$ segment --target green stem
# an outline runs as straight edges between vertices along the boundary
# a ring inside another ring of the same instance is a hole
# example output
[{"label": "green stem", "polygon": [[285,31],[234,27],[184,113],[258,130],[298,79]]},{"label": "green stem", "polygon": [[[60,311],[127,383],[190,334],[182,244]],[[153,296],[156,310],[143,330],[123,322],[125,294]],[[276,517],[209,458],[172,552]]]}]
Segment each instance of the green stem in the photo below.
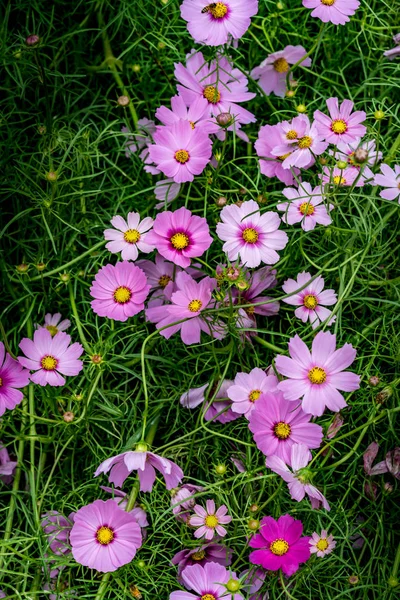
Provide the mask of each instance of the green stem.
[{"label": "green stem", "polygon": [[280,354],[285,354],[287,351],[272,344],[264,340],[258,336],[253,336],[253,338],[252,339],[271,350]]},{"label": "green stem", "polygon": [[301,59],[291,66],[288,71],[286,75],[286,88],[289,89],[290,85],[290,75],[295,68],[300,65],[307,58],[313,53],[320,44],[322,40],[322,37],[325,26],[325,23],[322,23],[321,26],[320,31],[316,40],[314,44],[307,54],[301,57]]},{"label": "green stem", "polygon": [[78,313],[76,305],[74,295],[74,290],[70,281],[68,285],[69,291],[70,300],[72,311],[74,315],[76,324],[81,342],[85,349],[88,354],[91,355],[92,351],[86,339],[80,319]]}]

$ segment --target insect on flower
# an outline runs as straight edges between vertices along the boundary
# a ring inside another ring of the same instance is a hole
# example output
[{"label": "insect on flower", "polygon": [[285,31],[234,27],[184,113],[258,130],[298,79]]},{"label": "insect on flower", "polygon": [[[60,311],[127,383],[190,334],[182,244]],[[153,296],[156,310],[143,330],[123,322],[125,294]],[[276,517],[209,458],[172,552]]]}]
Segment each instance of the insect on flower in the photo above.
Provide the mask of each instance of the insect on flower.
[{"label": "insect on flower", "polygon": [[202,14],[209,12],[213,12],[211,11],[216,8],[217,4],[218,3],[212,3],[204,7],[201,11]]},{"label": "insect on flower", "polygon": [[132,596],[137,600],[141,600],[143,596],[136,585],[131,585],[129,589]]}]

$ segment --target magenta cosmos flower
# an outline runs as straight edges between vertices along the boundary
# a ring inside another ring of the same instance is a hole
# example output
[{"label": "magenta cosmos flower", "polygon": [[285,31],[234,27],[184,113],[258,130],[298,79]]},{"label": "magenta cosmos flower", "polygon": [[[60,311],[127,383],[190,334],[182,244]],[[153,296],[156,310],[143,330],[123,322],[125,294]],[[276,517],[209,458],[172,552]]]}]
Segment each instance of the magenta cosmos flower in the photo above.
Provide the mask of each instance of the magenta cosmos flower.
[{"label": "magenta cosmos flower", "polygon": [[386,164],[380,165],[381,173],[375,174],[374,185],[378,185],[387,188],[379,193],[381,197],[387,200],[393,200],[398,197],[400,202],[400,165],[395,165],[393,169]]},{"label": "magenta cosmos flower", "polygon": [[293,185],[295,181],[294,175],[298,176],[301,171],[297,168],[285,168],[282,166],[289,153],[278,157],[271,152],[275,147],[282,143],[282,131],[279,124],[271,126],[267,124],[260,128],[258,138],[255,144],[255,149],[257,154],[260,158],[259,162],[261,173],[270,178],[275,176],[286,185]]},{"label": "magenta cosmos flower", "polygon": [[328,186],[346,187],[353,186],[357,187],[361,187],[365,184],[365,180],[360,174],[359,170],[352,167],[347,167],[344,169],[340,169],[337,167],[331,168],[324,166],[322,174],[322,183]]},{"label": "magenta cosmos flower", "polygon": [[232,401],[227,396],[227,391],[234,382],[230,380],[223,380],[215,396],[214,400],[210,403],[210,399],[214,396],[215,391],[219,384],[218,382],[212,383],[207,383],[200,387],[190,389],[180,396],[180,404],[186,408],[192,409],[203,403],[204,417],[205,421],[217,421],[222,423],[226,423],[238,419],[240,415],[232,411]]},{"label": "magenta cosmos flower", "polygon": [[236,575],[230,572],[223,566],[215,562],[209,562],[202,566],[198,564],[186,567],[182,573],[183,585],[194,592],[180,591],[173,591],[170,595],[168,600],[243,600],[242,594],[238,593],[232,593],[227,589],[226,584]]},{"label": "magenta cosmos flower", "polygon": [[68,518],[65,517],[60,513],[56,511],[51,511],[42,515],[41,528],[42,526],[43,531],[47,537],[49,545],[53,553],[60,556],[71,553],[71,548],[69,542],[69,535],[73,524],[75,513],[71,513]]},{"label": "magenta cosmos flower", "polygon": [[[297,63],[306,55],[306,51],[301,45],[293,46],[288,44],[283,50],[269,54],[265,60],[257,67],[251,71],[251,77],[258,81],[259,85],[265,94],[269,95],[273,92],[277,96],[284,97],[286,90],[286,75],[290,68],[290,65]],[[306,67],[311,67],[311,59],[307,57],[301,62],[301,66]],[[290,82],[294,78],[290,73]]]},{"label": "magenta cosmos flower", "polygon": [[98,500],[78,510],[74,517],[74,524],[70,533],[70,541],[74,558],[78,563],[101,572],[113,572],[122,566],[131,562],[142,543],[141,529],[132,513],[123,511],[111,498],[108,501]]},{"label": "magenta cosmos flower", "polygon": [[44,325],[36,325],[37,328],[46,328],[50,332],[52,336],[56,335],[60,331],[66,331],[70,326],[72,322],[68,319],[62,320],[61,313],[56,313],[53,315],[49,313],[45,314]]},{"label": "magenta cosmos flower", "polygon": [[148,147],[151,160],[155,163],[159,170],[172,179],[177,183],[193,181],[195,175],[200,175],[208,163],[212,152],[212,143],[208,135],[199,128],[192,128],[191,124],[187,121],[180,120],[168,127],[159,126],[154,136],[154,144]]},{"label": "magenta cosmos flower", "polygon": [[[323,136],[327,142],[337,145],[339,143],[350,143],[358,140],[366,134],[366,127],[360,124],[366,119],[366,113],[363,111],[352,112],[354,105],[352,101],[344,99],[339,109],[338,98],[333,97],[326,100],[326,102],[330,115],[328,116],[318,110],[314,112],[314,118],[317,123],[318,130],[321,136]],[[350,0],[343,0],[347,2]]]},{"label": "magenta cosmos flower", "polygon": [[330,22],[336,25],[344,25],[350,20],[349,17],[353,15],[358,8],[360,4],[359,0],[303,0],[303,6],[313,9],[311,16],[319,19],[325,23]]},{"label": "magenta cosmos flower", "polygon": [[22,368],[21,363],[11,357],[5,350],[4,344],[0,341],[0,416],[3,415],[6,409],[12,410],[23,400],[23,393],[19,389],[29,385],[29,371]]},{"label": "magenta cosmos flower", "polygon": [[232,400],[232,410],[237,413],[242,414],[248,419],[262,394],[277,391],[278,378],[274,375],[267,375],[264,370],[256,367],[249,373],[238,373],[236,376],[232,386],[228,388],[227,393],[228,397]]},{"label": "magenta cosmos flower", "polygon": [[94,312],[102,317],[108,317],[117,321],[124,322],[130,317],[138,313],[144,309],[144,302],[148,295],[150,287],[147,283],[146,277],[143,271],[138,267],[127,261],[118,262],[115,266],[108,264],[101,268],[97,274],[90,289],[91,296],[95,299],[91,302],[91,306]]},{"label": "magenta cosmos flower", "polygon": [[194,130],[197,126],[205,133],[209,135],[217,132],[220,128],[216,120],[210,118],[209,104],[206,98],[200,96],[194,100],[192,104],[187,108],[185,102],[181,96],[177,95],[171,98],[171,110],[164,106],[159,107],[155,113],[157,118],[166,126],[170,126],[182,120],[188,121]]},{"label": "magenta cosmos flower", "polygon": [[[215,279],[207,277],[198,282],[185,272],[179,272],[176,277],[176,291],[171,296],[171,304],[147,309],[146,316],[152,322],[156,323],[157,329],[161,330],[159,334],[168,339],[180,330],[182,342],[189,345],[199,343],[202,331],[218,339],[224,338],[225,332],[223,326],[219,321],[213,321],[211,316],[201,314],[205,309],[214,307],[215,303],[212,299],[212,293],[216,285]],[[187,319],[180,323],[175,323],[183,319]]]},{"label": "magenta cosmos flower", "polygon": [[[310,184],[306,182],[302,182],[297,189],[292,187],[283,189],[282,194],[286,197],[289,202],[284,202],[277,204],[277,209],[284,212],[282,219],[286,224],[293,225],[300,222],[304,231],[309,231],[315,228],[316,224],[320,224],[326,226],[330,224],[332,220],[325,205],[320,186],[318,186],[313,189]],[[328,205],[329,210],[334,209],[333,205]]]},{"label": "magenta cosmos flower", "polygon": [[199,538],[203,537],[207,540],[210,541],[216,536],[224,537],[228,531],[221,525],[229,524],[232,520],[232,516],[227,515],[228,510],[225,505],[220,506],[216,511],[215,501],[211,500],[206,500],[206,510],[201,505],[195,504],[193,509],[196,514],[191,516],[188,523],[198,529],[194,533],[194,537]]},{"label": "magenta cosmos flower", "polygon": [[109,482],[120,488],[126,479],[133,471],[137,471],[140,483],[140,491],[149,493],[152,489],[156,478],[156,469],[164,476],[167,489],[170,490],[179,485],[184,475],[180,467],[171,461],[146,450],[146,444],[138,444],[136,450],[125,452],[110,458],[102,462],[94,473],[94,478],[103,473],[107,473],[111,470],[109,477]]},{"label": "magenta cosmos flower", "polygon": [[294,574],[299,568],[300,564],[305,562],[310,558],[309,537],[302,537],[303,526],[300,520],[296,520],[287,514],[282,516],[276,521],[271,516],[262,518],[259,532],[250,539],[249,546],[257,549],[249,555],[249,559],[252,564],[260,565],[265,569],[271,571],[276,571],[281,568],[286,577]]},{"label": "magenta cosmos flower", "polygon": [[[305,323],[309,320],[313,330],[323,322],[328,321],[328,325],[332,324],[336,317],[330,318],[332,311],[324,307],[334,305],[337,301],[337,296],[333,289],[324,290],[324,280],[320,275],[311,282],[311,273],[304,272],[297,274],[297,279],[287,279],[282,286],[283,291],[290,296],[282,300],[288,304],[300,307],[295,310],[295,316],[300,319]],[[300,291],[299,292],[299,288],[304,288]]]},{"label": "magenta cosmos flower", "polygon": [[209,3],[208,0],[184,0],[180,8],[182,18],[188,23],[187,27],[189,32],[196,42],[203,43],[209,46],[218,46],[226,43],[231,36],[234,39],[240,39],[250,26],[250,18],[258,13],[258,0],[228,0],[224,2]]},{"label": "magenta cosmos flower", "polygon": [[184,268],[189,267],[192,258],[201,256],[211,245],[212,239],[209,233],[209,228],[205,218],[194,215],[186,207],[182,207],[174,212],[168,211],[162,212],[158,214],[154,222],[153,230],[149,235],[149,241],[154,244],[160,254],[168,260]]},{"label": "magenta cosmos flower", "polygon": [[59,332],[53,337],[47,329],[43,328],[35,331],[33,341],[28,338],[21,340],[19,346],[27,358],[23,357],[18,358],[19,363],[31,371],[36,371],[29,376],[31,381],[40,385],[44,386],[48,384],[52,386],[61,386],[65,384],[65,378],[61,375],[73,376],[77,375],[83,368],[83,362],[78,360],[83,352],[83,346],[79,343],[74,343],[70,346],[71,338],[67,333]]},{"label": "magenta cosmos flower", "polygon": [[220,56],[208,65],[205,60],[202,53],[194,50],[188,54],[185,67],[180,63],[175,64],[175,76],[181,85],[177,85],[177,89],[188,107],[199,97],[204,97],[208,102],[209,116],[217,116],[222,113],[230,113],[235,123],[226,128],[231,131],[236,126],[256,121],[254,115],[237,103],[251,100],[256,94],[247,91],[248,80],[246,76],[232,65],[225,57]]},{"label": "magenta cosmos flower", "polygon": [[354,360],[356,356],[356,351],[350,343],[336,350],[336,336],[328,332],[319,332],[313,340],[311,353],[298,335],[290,339],[288,346],[291,358],[280,355],[275,358],[275,365],[279,373],[290,378],[277,384],[287,400],[294,401],[303,398],[302,407],[305,412],[315,416],[322,416],[326,406],[336,413],[347,405],[343,397],[338,390],[350,392],[358,389],[360,384],[360,376],[350,372],[344,371]]},{"label": "magenta cosmos flower", "polygon": [[313,554],[317,554],[317,557],[323,557],[329,554],[333,551],[336,546],[336,542],[331,534],[329,536],[326,530],[322,530],[319,536],[315,531],[312,535],[309,541],[310,547],[310,552]]},{"label": "magenta cosmos flower", "polygon": [[328,146],[328,142],[323,141],[324,137],[320,134],[316,122],[311,124],[307,116],[302,114],[295,117],[291,122],[283,122],[279,124],[282,130],[282,139],[280,143],[272,149],[272,154],[277,157],[285,157],[281,165],[285,169],[292,167],[307,168],[314,163],[314,156],[318,156],[324,152]]},{"label": "magenta cosmos flower", "polygon": [[177,577],[179,582],[184,585],[182,574],[186,567],[197,564],[203,567],[206,563],[214,562],[226,567],[231,564],[233,551],[228,548],[220,544],[208,543],[191,550],[186,549],[179,552],[171,559],[171,563],[178,566],[178,572]]},{"label": "magenta cosmos flower", "polygon": [[330,508],[327,500],[319,490],[308,482],[308,477],[304,470],[308,466],[310,454],[308,448],[305,444],[296,444],[291,445],[290,463],[294,473],[291,472],[289,468],[282,459],[275,455],[267,457],[266,462],[266,466],[279,475],[287,483],[291,497],[298,502],[304,499],[306,493],[310,500],[312,508],[317,509],[322,505],[328,512]]},{"label": "magenta cosmos flower", "polygon": [[268,267],[263,267],[250,273],[249,270],[245,276],[249,286],[246,290],[242,291],[237,289],[236,287],[232,288],[232,296],[236,305],[251,305],[239,310],[239,313],[242,309],[248,317],[255,323],[255,314],[266,316],[276,315],[279,311],[279,302],[274,301],[269,297],[260,295],[263,291],[275,287],[277,283],[276,275],[276,271]]},{"label": "magenta cosmos flower", "polygon": [[282,250],[286,246],[288,239],[286,233],[278,230],[281,221],[279,216],[273,212],[260,213],[259,205],[253,199],[242,203],[240,207],[235,204],[224,207],[220,214],[222,223],[218,223],[216,229],[218,237],[225,242],[223,249],[227,254],[230,261],[235,261],[240,257],[241,262],[248,267],[257,267],[260,263],[273,264],[279,260],[279,256],[276,250]]},{"label": "magenta cosmos flower", "polygon": [[[249,429],[253,434],[253,438],[258,448],[267,456],[275,455],[291,466],[291,449],[294,444],[303,443],[310,449],[319,448],[323,437],[323,431],[321,426],[310,422],[311,415],[307,414],[299,407],[294,406],[292,402],[285,400],[281,392],[272,393],[268,392],[260,396],[249,419]],[[310,461],[311,453],[307,452]]]},{"label": "magenta cosmos flower", "polygon": [[105,229],[104,234],[105,240],[111,240],[105,246],[110,252],[115,253],[121,252],[121,256],[123,260],[129,260],[136,261],[139,251],[148,253],[154,250],[154,246],[146,242],[148,232],[152,227],[153,223],[153,219],[148,217],[140,221],[140,213],[129,212],[126,220],[120,216],[114,216],[111,220],[114,229]]}]

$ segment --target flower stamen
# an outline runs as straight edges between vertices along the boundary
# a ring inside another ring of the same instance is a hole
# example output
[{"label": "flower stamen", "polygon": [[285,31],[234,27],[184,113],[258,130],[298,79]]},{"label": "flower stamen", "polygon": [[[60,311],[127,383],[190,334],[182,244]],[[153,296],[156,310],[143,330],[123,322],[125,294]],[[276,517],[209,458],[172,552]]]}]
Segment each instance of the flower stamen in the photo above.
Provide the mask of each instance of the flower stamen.
[{"label": "flower stamen", "polygon": [[56,368],[58,363],[57,359],[50,355],[45,355],[41,360],[41,367],[46,371],[54,371]]},{"label": "flower stamen", "polygon": [[286,73],[289,69],[289,65],[286,59],[282,57],[274,61],[273,64],[274,70],[278,72],[279,73]]},{"label": "flower stamen", "polygon": [[199,299],[195,299],[191,301],[188,306],[189,311],[194,312],[198,312],[201,308],[202,307],[202,303]]},{"label": "flower stamen", "polygon": [[299,208],[301,214],[308,216],[313,215],[314,211],[315,213],[315,208],[310,202],[306,201],[301,204]]},{"label": "flower stamen", "polygon": [[179,149],[181,150],[176,151],[174,157],[176,161],[182,164],[184,164],[189,161],[190,157],[189,153],[185,150],[183,149]]},{"label": "flower stamen", "polygon": [[331,125],[331,129],[334,133],[338,134],[342,134],[346,132],[348,128],[346,122],[342,119],[336,119],[332,121]]},{"label": "flower stamen", "polygon": [[130,229],[124,232],[124,239],[127,243],[131,244],[135,244],[139,241],[141,236],[139,231],[134,229]]},{"label": "flower stamen", "polygon": [[286,540],[279,538],[281,539],[277,539],[270,544],[270,549],[272,553],[278,556],[281,556],[287,553],[289,549],[289,545],[286,541]]},{"label": "flower stamen", "polygon": [[253,244],[257,242],[259,236],[257,231],[253,228],[247,228],[243,230],[242,234],[243,240],[247,243]]},{"label": "flower stamen", "polygon": [[182,250],[188,247],[189,243],[189,238],[185,233],[179,232],[180,233],[175,233],[170,239],[171,243],[174,248],[178,250]]},{"label": "flower stamen", "polygon": [[132,293],[130,289],[125,286],[120,286],[115,290],[114,295],[114,299],[117,303],[122,304],[126,304],[131,299]]},{"label": "flower stamen", "polygon": [[220,93],[215,86],[206,86],[203,91],[203,97],[207,99],[209,103],[216,104],[220,101],[221,97]]},{"label": "flower stamen", "polygon": [[318,385],[319,385],[323,384],[326,380],[327,376],[326,372],[322,367],[314,366],[308,373],[308,377],[311,383]]},{"label": "flower stamen", "polygon": [[291,432],[291,428],[289,424],[281,421],[277,423],[274,427],[274,435],[280,439],[286,439],[290,436]]},{"label": "flower stamen", "polygon": [[318,302],[316,296],[307,294],[304,298],[303,301],[304,306],[308,309],[312,310],[315,309],[318,304]]},{"label": "flower stamen", "polygon": [[110,544],[113,540],[115,536],[113,530],[107,526],[102,526],[97,530],[96,534],[96,538],[98,542],[102,545],[106,545]]}]

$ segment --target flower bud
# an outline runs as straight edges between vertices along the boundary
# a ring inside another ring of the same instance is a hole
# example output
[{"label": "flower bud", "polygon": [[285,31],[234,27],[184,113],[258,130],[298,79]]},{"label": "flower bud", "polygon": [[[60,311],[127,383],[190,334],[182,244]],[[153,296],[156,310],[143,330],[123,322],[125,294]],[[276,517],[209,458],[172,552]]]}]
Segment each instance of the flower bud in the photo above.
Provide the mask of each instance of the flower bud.
[{"label": "flower bud", "polygon": [[141,442],[136,445],[136,451],[139,452],[146,452],[148,447],[146,443],[142,442]]},{"label": "flower bud", "polygon": [[348,582],[352,585],[356,585],[359,581],[359,580],[358,576],[354,575],[353,575],[348,578]]},{"label": "flower bud", "polygon": [[378,376],[371,376],[368,381],[369,385],[376,387],[380,382],[380,380]]},{"label": "flower bud", "polygon": [[342,170],[346,168],[348,164],[347,163],[346,161],[342,161],[342,160],[337,162],[337,168],[338,168]]},{"label": "flower bud", "polygon": [[163,42],[161,40],[158,44],[158,49],[160,49],[160,50],[165,48],[166,46],[167,45]]},{"label": "flower bud", "polygon": [[295,96],[295,91],[291,90],[287,90],[285,94],[287,96],[285,97],[291,98]]},{"label": "flower bud", "polygon": [[377,394],[375,399],[378,404],[382,404],[386,402],[390,397],[392,394],[392,389],[389,387],[387,387]]},{"label": "flower bud", "polygon": [[128,105],[130,101],[129,97],[125,95],[121,95],[123,96],[118,97],[117,102],[119,106],[124,107],[128,106]]},{"label": "flower bud", "polygon": [[31,47],[36,45],[39,43],[40,39],[38,35],[34,34],[28,36],[25,41],[26,45]]},{"label": "flower bud", "polygon": [[21,263],[21,264],[16,266],[16,270],[20,273],[26,273],[28,271],[29,267],[30,266],[25,263]]},{"label": "flower bud", "polygon": [[70,280],[70,275],[68,273],[64,273],[60,275],[60,280],[64,283],[68,283]]},{"label": "flower bud", "polygon": [[241,280],[237,281],[235,285],[236,285],[237,289],[241,290],[239,291],[244,291],[248,289],[250,286],[248,281],[244,280]]},{"label": "flower bud", "polygon": [[218,124],[222,127],[226,127],[230,125],[232,121],[232,116],[229,112],[225,112],[217,115],[216,120]]},{"label": "flower bud", "polygon": [[398,586],[399,584],[399,582],[397,578],[393,576],[390,576],[388,580],[388,585],[393,588]]},{"label": "flower bud", "polygon": [[232,578],[227,582],[226,587],[228,591],[233,593],[238,591],[241,588],[239,580],[233,579]]},{"label": "flower bud", "polygon": [[215,470],[218,475],[223,475],[226,473],[227,469],[226,465],[222,464],[218,464],[215,466]]},{"label": "flower bud", "polygon": [[95,354],[91,356],[91,359],[92,363],[97,365],[101,364],[103,360],[102,356],[98,354]]},{"label": "flower bud", "polygon": [[241,195],[246,195],[247,193],[247,192],[246,188],[242,187],[238,190],[238,193]]},{"label": "flower bud", "polygon": [[266,194],[259,194],[257,197],[257,202],[259,205],[263,205],[268,203],[268,198]]},{"label": "flower bud", "polygon": [[255,513],[259,510],[259,506],[256,504],[252,504],[249,509],[251,513],[252,512]]},{"label": "flower bud", "polygon": [[384,491],[388,494],[392,493],[393,491],[393,485],[389,482],[385,482],[384,487]]},{"label": "flower bud", "polygon": [[47,131],[47,130],[46,126],[42,125],[40,126],[38,126],[38,132],[40,135],[44,135]]},{"label": "flower bud", "polygon": [[276,5],[277,9],[279,10],[283,10],[285,8],[283,3],[279,1],[278,1]]},{"label": "flower bud", "polygon": [[38,271],[41,272],[46,268],[46,264],[42,262],[41,263],[37,263],[35,266]]},{"label": "flower bud", "polygon": [[358,164],[362,164],[366,162],[368,159],[368,152],[366,149],[362,148],[358,148],[354,153],[353,157],[354,161]]},{"label": "flower bud", "polygon": [[140,72],[141,68],[140,64],[136,64],[132,65],[132,68],[133,72],[138,73]]},{"label": "flower bud", "polygon": [[75,416],[73,412],[69,411],[68,411],[63,414],[63,418],[66,423],[69,423],[73,421]]},{"label": "flower bud", "polygon": [[240,277],[240,273],[241,274],[239,269],[235,267],[228,267],[225,272],[225,277],[231,281],[235,281]]},{"label": "flower bud", "polygon": [[50,182],[54,182],[56,181],[58,177],[56,172],[52,171],[48,171],[50,172],[46,173],[46,179]]},{"label": "flower bud", "polygon": [[74,397],[75,400],[78,401],[82,401],[84,399],[84,395],[82,394],[75,394]]},{"label": "flower bud", "polygon": [[296,111],[299,113],[305,113],[307,112],[307,108],[304,104],[300,104],[296,107]]},{"label": "flower bud", "polygon": [[260,521],[257,519],[250,519],[247,524],[248,528],[253,531],[255,531],[259,529],[260,525]]},{"label": "flower bud", "polygon": [[83,277],[85,276],[85,271],[83,270],[79,270],[77,274],[78,276],[82,278]]},{"label": "flower bud", "polygon": [[324,166],[325,165],[327,164],[327,159],[323,157],[320,157],[319,159],[319,163]]},{"label": "flower bud", "polygon": [[381,110],[377,110],[374,114],[374,118],[379,121],[385,118],[385,113]]},{"label": "flower bud", "polygon": [[223,207],[227,204],[227,199],[225,197],[221,196],[222,197],[218,197],[215,201],[215,203],[218,207],[222,208]]}]

